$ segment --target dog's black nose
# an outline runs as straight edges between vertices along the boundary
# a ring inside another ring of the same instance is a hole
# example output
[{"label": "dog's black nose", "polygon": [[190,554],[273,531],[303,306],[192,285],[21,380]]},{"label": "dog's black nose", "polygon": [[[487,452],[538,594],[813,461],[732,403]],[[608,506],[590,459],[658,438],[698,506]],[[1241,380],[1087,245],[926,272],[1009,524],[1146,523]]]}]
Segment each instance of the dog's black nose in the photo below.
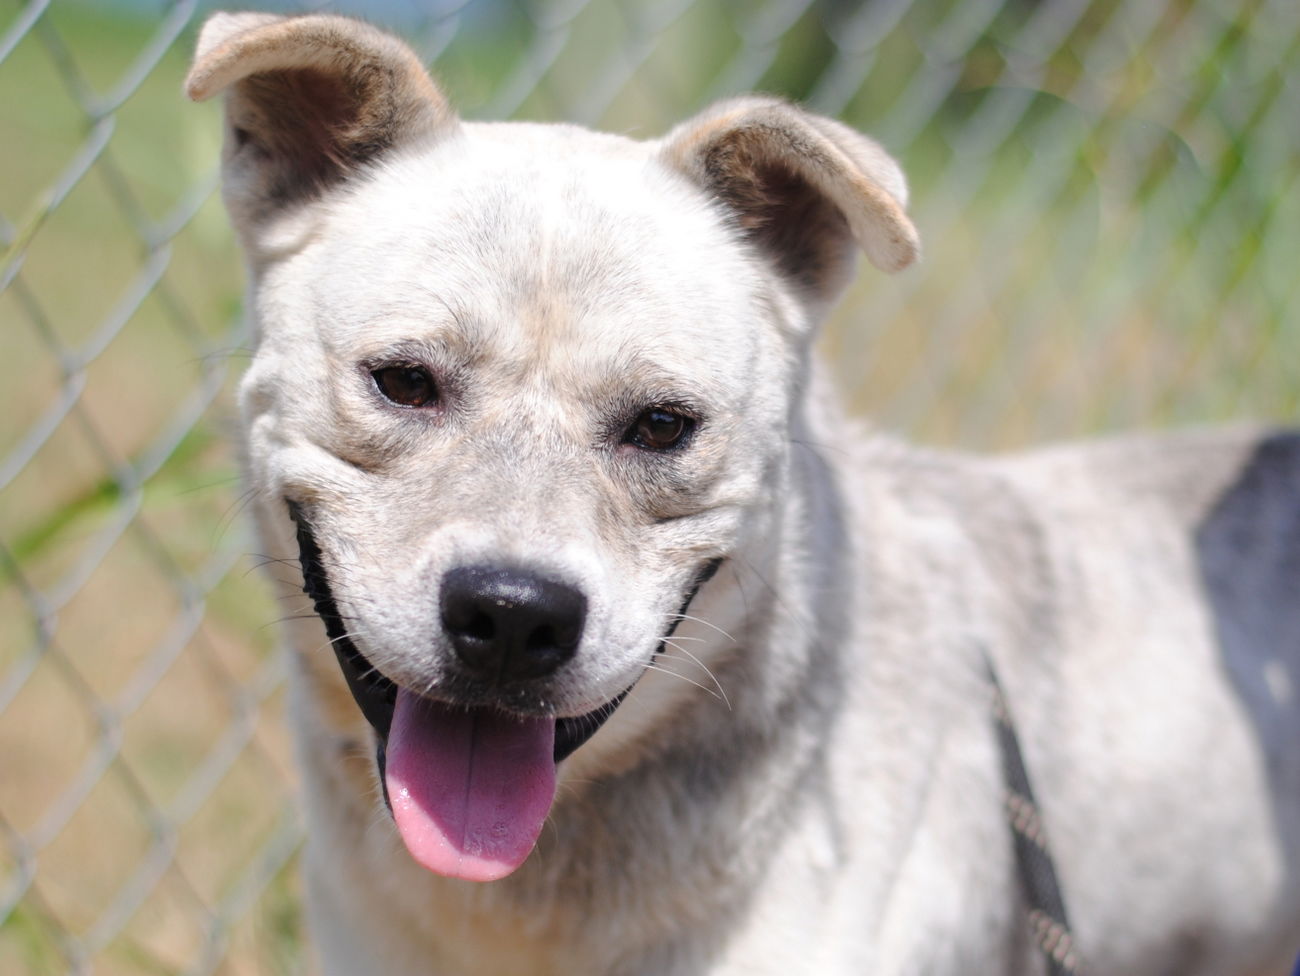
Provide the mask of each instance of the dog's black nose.
[{"label": "dog's black nose", "polygon": [[575,587],[522,570],[487,567],[459,567],[446,572],[442,582],[440,605],[443,626],[460,661],[477,677],[501,681],[524,680],[542,677],[555,671],[573,656],[581,639],[587,607],[586,596]]}]

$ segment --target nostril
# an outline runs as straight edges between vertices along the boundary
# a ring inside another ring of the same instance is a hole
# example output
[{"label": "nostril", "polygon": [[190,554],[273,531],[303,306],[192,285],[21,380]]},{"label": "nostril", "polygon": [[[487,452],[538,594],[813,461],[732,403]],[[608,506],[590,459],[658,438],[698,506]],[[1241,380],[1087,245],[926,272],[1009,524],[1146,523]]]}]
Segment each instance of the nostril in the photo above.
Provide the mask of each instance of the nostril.
[{"label": "nostril", "polygon": [[492,638],[495,630],[492,616],[481,608],[480,603],[473,592],[458,592],[449,594],[444,591],[442,603],[442,618],[443,626],[449,633],[482,640]]},{"label": "nostril", "polygon": [[478,613],[459,630],[467,636],[479,640],[492,640],[496,629],[491,617],[485,613]]},{"label": "nostril", "polygon": [[525,646],[528,651],[548,651],[557,650],[562,652],[574,650],[579,642],[581,635],[581,624],[577,626],[558,627],[549,625],[543,625],[536,628],[528,635]]},{"label": "nostril", "polygon": [[488,640],[492,638],[495,632],[495,628],[491,618],[485,615],[478,615],[464,630],[467,636],[482,640]]},{"label": "nostril", "polygon": [[559,646],[554,629],[548,625],[537,628],[529,634],[525,644],[525,649],[531,651],[544,650]]}]

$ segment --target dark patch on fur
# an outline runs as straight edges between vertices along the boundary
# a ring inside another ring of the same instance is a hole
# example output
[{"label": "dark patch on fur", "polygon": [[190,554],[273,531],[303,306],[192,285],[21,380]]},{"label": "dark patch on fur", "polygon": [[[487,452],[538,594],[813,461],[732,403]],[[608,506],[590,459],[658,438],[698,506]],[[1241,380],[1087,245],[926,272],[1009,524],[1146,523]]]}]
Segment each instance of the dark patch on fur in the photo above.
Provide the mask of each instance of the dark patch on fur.
[{"label": "dark patch on fur", "polygon": [[[1295,596],[1300,573],[1300,432],[1266,434],[1257,442],[1236,476],[1198,527],[1194,544],[1219,643],[1224,669],[1255,729],[1280,824],[1297,816],[1300,785],[1289,773],[1288,751],[1294,747],[1300,727],[1294,702],[1276,697],[1269,679],[1269,669],[1280,670],[1291,690],[1300,688],[1300,605]],[[1300,845],[1292,841],[1285,851],[1285,877],[1292,893],[1300,893]]]}]

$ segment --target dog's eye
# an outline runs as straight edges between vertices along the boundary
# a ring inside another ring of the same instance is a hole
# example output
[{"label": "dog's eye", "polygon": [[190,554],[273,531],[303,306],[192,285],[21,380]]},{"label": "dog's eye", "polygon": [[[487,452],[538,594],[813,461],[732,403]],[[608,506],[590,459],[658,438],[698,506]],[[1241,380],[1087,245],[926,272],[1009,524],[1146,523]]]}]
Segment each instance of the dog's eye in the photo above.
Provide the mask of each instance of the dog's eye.
[{"label": "dog's eye", "polygon": [[395,404],[407,407],[426,407],[434,405],[437,401],[437,390],[431,375],[424,367],[409,364],[388,366],[372,370],[371,374],[377,387],[384,397]]},{"label": "dog's eye", "polygon": [[624,442],[643,449],[658,451],[666,451],[681,446],[694,428],[695,422],[693,418],[664,407],[652,407],[642,412],[626,432]]}]

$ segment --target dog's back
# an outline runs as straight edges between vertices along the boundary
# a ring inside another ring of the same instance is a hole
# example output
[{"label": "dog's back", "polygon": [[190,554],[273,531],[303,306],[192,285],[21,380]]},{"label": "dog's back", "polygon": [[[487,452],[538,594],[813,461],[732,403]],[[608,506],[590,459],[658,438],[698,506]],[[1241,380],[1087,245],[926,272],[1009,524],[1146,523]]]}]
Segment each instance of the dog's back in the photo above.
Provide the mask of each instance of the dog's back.
[{"label": "dog's back", "polygon": [[[1005,689],[1077,939],[1091,971],[1122,976],[1283,973],[1300,947],[1300,607],[1289,595],[1300,550],[1300,435],[1243,428],[1123,438],[1033,451],[990,460],[918,450],[882,437],[872,440],[831,480],[841,486],[850,531],[826,534],[851,552],[831,575],[853,580],[817,579],[815,619],[846,631],[844,660],[817,683],[840,718],[823,725],[805,716],[803,728],[831,738],[826,779],[779,871],[787,891],[757,899],[753,938],[760,943],[782,914],[816,931],[822,889],[833,884],[842,919],[815,962],[819,972],[1038,974],[1043,966],[1032,939],[1003,802],[1006,785],[983,666],[991,661]],[[872,919],[867,949],[853,947],[863,919]]]},{"label": "dog's back", "polygon": [[1300,599],[1300,434],[1240,429],[1133,438],[1027,455],[1004,464],[1010,484],[1034,499],[1050,583],[1069,604],[1058,644],[1039,647],[1029,640],[1007,667],[1025,682],[1017,707],[1040,776],[1051,841],[1076,911],[1078,931],[1101,973],[1281,972],[1300,944]]}]

